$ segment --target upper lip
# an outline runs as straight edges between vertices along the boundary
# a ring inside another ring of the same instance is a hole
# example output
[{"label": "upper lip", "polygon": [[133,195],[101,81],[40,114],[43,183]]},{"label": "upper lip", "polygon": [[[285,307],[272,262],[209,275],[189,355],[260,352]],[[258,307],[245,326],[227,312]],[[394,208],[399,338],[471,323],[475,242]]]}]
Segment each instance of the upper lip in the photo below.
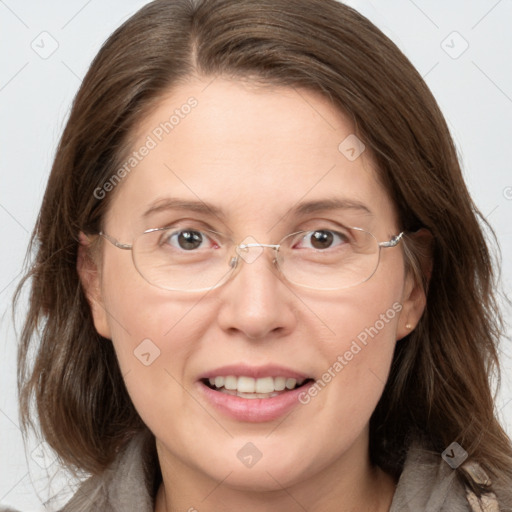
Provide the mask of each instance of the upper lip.
[{"label": "upper lip", "polygon": [[307,379],[311,377],[303,373],[283,366],[275,365],[251,366],[240,364],[235,364],[233,365],[228,365],[204,372],[198,378],[199,380],[213,378],[219,376],[245,376],[254,378],[275,377],[282,377],[298,379]]}]

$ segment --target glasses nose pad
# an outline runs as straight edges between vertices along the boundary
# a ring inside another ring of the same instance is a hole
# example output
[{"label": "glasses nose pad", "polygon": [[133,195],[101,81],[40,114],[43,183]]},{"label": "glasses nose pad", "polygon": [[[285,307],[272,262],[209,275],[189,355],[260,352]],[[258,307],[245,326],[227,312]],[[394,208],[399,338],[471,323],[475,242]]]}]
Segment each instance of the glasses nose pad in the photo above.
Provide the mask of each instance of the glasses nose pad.
[{"label": "glasses nose pad", "polygon": [[281,267],[282,259],[283,257],[281,252],[280,251],[281,246],[279,245],[275,247],[274,247],[272,263],[273,267],[279,272],[282,273]]}]

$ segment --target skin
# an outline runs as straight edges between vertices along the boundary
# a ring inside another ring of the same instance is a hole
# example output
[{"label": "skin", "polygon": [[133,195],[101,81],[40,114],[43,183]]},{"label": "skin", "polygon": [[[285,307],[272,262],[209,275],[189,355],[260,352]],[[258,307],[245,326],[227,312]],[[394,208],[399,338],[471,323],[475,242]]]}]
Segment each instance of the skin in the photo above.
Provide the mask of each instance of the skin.
[{"label": "skin", "polygon": [[[369,419],[384,389],[395,344],[415,326],[424,310],[425,296],[405,272],[402,246],[382,250],[378,269],[369,280],[353,288],[332,292],[319,291],[293,286],[272,270],[270,249],[252,263],[245,263],[231,281],[208,293],[169,292],[148,284],[135,269],[130,254],[104,241],[97,265],[82,261],[78,268],[91,305],[97,331],[113,342],[132,402],[156,438],[163,480],[154,509],[158,511],[198,510],[202,512],[231,510],[342,511],[364,510],[389,511],[396,481],[370,464],[368,451]],[[338,149],[338,144],[355,131],[349,120],[318,93],[290,88],[264,86],[212,77],[193,79],[170,92],[138,128],[132,149],[140,148],[153,129],[193,95],[198,105],[143,159],[116,190],[102,229],[123,243],[129,243],[145,229],[162,226],[176,219],[194,219],[209,223],[215,231],[230,232],[238,242],[250,235],[262,243],[276,243],[285,235],[319,221],[335,221],[367,229],[383,242],[400,232],[394,206],[378,180],[368,150],[351,162]],[[396,302],[403,307],[308,405],[297,405],[288,416],[271,422],[255,423],[236,421],[220,413],[197,392],[197,378],[202,372],[229,364],[281,364],[319,379],[348,350],[359,333],[376,322]],[[165,211],[144,220],[143,214],[155,201],[169,197],[208,202],[224,211],[224,218],[192,211]],[[296,203],[336,197],[361,201],[373,212],[369,215],[357,210],[315,212],[301,217],[289,213]],[[147,337],[159,348],[161,355],[146,367],[134,355],[134,350]],[[263,454],[257,464],[247,469],[236,454],[249,441]]]}]

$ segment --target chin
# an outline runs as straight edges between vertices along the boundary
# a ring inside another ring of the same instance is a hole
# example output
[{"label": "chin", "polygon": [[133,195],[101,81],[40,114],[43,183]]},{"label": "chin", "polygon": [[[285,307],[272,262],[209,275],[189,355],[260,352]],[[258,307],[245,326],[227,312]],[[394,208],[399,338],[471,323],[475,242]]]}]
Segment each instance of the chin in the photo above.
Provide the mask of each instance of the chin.
[{"label": "chin", "polygon": [[295,467],[293,472],[290,472],[290,468],[278,467],[274,465],[266,466],[263,465],[258,468],[243,468],[235,467],[226,479],[227,473],[211,475],[216,481],[220,481],[224,480],[223,484],[239,491],[247,493],[252,492],[258,493],[265,492],[281,491],[283,488],[287,488],[301,481],[306,475],[301,475],[301,468]]},{"label": "chin", "polygon": [[203,468],[212,479],[218,482],[223,481],[223,485],[227,485],[235,489],[246,492],[268,492],[282,490],[283,487],[289,487],[311,477],[312,467],[318,464],[308,463],[299,449],[288,448],[282,443],[272,446],[267,442],[267,447],[262,447],[263,443],[254,442],[261,446],[261,458],[251,460],[247,454],[252,452],[253,457],[258,457],[255,447],[248,441],[236,443],[237,447],[234,452],[229,448],[224,449],[217,457],[213,457],[216,462],[214,472],[210,464],[208,468],[204,468],[204,461],[200,461]]}]

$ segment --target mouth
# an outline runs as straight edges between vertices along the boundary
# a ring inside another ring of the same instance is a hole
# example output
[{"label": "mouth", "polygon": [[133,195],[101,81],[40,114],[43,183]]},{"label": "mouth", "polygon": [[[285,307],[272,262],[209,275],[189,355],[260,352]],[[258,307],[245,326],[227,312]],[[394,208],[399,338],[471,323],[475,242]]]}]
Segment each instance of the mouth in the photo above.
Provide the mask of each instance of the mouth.
[{"label": "mouth", "polygon": [[314,380],[311,378],[294,378],[282,376],[271,376],[256,378],[242,375],[238,376],[234,375],[228,375],[226,376],[218,376],[200,379],[201,382],[210,389],[217,392],[245,399],[268,399],[280,396],[306,386]]},{"label": "mouth", "polygon": [[198,376],[197,384],[199,395],[204,401],[205,407],[211,407],[223,415],[239,422],[246,422],[259,423],[273,421],[283,417],[296,407],[301,405],[300,396],[307,391],[308,387],[314,384],[314,379],[307,373],[280,365],[268,364],[264,366],[247,365],[242,363],[225,366],[210,370]]}]

